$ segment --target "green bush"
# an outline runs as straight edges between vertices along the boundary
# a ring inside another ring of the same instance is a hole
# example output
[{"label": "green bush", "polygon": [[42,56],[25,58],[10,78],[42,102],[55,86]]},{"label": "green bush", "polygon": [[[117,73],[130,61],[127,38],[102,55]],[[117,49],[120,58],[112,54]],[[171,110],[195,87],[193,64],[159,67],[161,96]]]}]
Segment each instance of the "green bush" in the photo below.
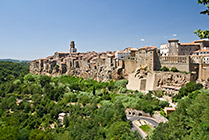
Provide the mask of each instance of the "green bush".
[{"label": "green bush", "polygon": [[128,80],[118,80],[117,82],[116,80],[115,87],[118,88],[125,88],[128,83]]},{"label": "green bush", "polygon": [[126,93],[127,89],[126,88],[122,88],[121,91],[122,93]]},{"label": "green bush", "polygon": [[179,72],[179,71],[176,67],[172,67],[171,70],[173,72]]},{"label": "green bush", "polygon": [[165,66],[164,66],[159,70],[164,71],[169,71],[169,68]]}]

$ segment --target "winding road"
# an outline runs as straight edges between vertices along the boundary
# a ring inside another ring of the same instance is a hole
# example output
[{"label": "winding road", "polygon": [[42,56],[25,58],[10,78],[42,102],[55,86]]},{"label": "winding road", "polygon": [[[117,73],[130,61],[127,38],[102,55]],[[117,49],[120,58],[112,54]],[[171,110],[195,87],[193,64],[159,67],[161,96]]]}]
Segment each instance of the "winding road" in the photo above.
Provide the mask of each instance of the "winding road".
[{"label": "winding road", "polygon": [[147,136],[146,133],[141,130],[134,122],[136,120],[141,120],[139,119],[144,120],[150,123],[153,127],[157,127],[158,125],[157,120],[156,122],[153,118],[141,116],[133,116],[127,115],[127,117],[126,115],[127,119],[131,121],[133,125],[132,129],[130,130],[135,131],[136,129],[143,139]]}]

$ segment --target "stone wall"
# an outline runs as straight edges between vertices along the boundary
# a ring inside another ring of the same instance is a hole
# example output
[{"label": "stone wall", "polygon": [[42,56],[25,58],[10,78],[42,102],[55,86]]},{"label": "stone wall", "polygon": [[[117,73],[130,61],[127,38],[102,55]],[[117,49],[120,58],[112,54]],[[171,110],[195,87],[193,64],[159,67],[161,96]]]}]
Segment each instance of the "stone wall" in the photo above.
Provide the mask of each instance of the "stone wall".
[{"label": "stone wall", "polygon": [[127,74],[130,74],[135,72],[136,68],[136,61],[134,60],[130,60],[128,59],[124,61],[125,70]]},{"label": "stone wall", "polygon": [[160,59],[161,67],[165,66],[169,68],[170,70],[173,67],[175,67],[180,71],[192,72],[192,71],[196,72],[195,70],[195,66],[192,62],[190,56],[161,56]]},{"label": "stone wall", "polygon": [[140,88],[140,79],[134,75],[136,74],[134,73],[132,73],[128,75],[128,80],[127,89],[136,90],[138,90],[139,92]]},{"label": "stone wall", "polygon": [[209,64],[201,64],[199,70],[200,68],[201,72],[199,74],[198,80],[200,81],[204,80],[208,81],[207,80],[209,77]]},{"label": "stone wall", "polygon": [[152,74],[155,74],[154,83],[153,89],[157,89],[162,87],[165,86],[181,87],[185,85],[188,82],[193,80],[192,76],[191,74],[187,74],[178,72],[156,72]]},{"label": "stone wall", "polygon": [[156,71],[152,72],[149,72],[148,74],[141,77],[142,76],[138,77],[136,73],[129,74],[128,78],[129,84],[128,82],[127,88],[133,90],[147,90],[145,91],[151,90],[164,89],[168,89],[172,91],[177,91],[188,82],[190,81],[194,81],[194,77],[192,74],[188,74],[177,72],[169,72]]}]

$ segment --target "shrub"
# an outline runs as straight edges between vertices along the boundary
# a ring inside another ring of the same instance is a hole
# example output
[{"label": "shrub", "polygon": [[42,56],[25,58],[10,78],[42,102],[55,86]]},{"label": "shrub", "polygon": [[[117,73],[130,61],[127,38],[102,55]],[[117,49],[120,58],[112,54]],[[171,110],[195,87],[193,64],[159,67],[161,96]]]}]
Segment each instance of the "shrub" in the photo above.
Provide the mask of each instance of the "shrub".
[{"label": "shrub", "polygon": [[126,93],[127,89],[126,88],[122,88],[121,91],[122,93]]},{"label": "shrub", "polygon": [[123,87],[121,88],[125,88],[128,83],[128,80],[118,80],[117,82],[116,80],[115,87],[119,88]]},{"label": "shrub", "polygon": [[179,72],[179,71],[176,67],[172,67],[171,70],[173,72]]},{"label": "shrub", "polygon": [[169,71],[169,68],[165,66],[164,66],[159,70],[164,71]]}]

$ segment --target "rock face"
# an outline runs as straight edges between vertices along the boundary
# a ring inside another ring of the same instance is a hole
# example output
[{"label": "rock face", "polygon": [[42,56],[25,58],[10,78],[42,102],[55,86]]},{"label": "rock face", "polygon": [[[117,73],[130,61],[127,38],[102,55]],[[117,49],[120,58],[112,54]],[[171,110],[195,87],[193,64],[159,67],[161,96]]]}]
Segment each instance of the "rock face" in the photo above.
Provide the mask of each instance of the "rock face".
[{"label": "rock face", "polygon": [[172,72],[154,71],[150,71],[145,67],[143,68],[139,68],[134,72],[136,73],[129,74],[128,79],[129,82],[127,86],[128,89],[140,90],[144,91],[162,89],[168,93],[168,94],[172,93],[177,94],[179,89],[183,86],[185,86],[187,82],[192,81],[194,81],[194,75],[177,72]]},{"label": "rock face", "polygon": [[[37,74],[43,74],[51,76],[58,76],[62,74],[73,75],[79,76],[85,78],[91,78],[95,80],[102,81],[115,80],[120,79],[124,79],[126,75],[125,72],[124,68],[120,67],[117,62],[115,58],[115,52],[107,52],[99,53],[93,52],[81,53],[75,52],[74,42],[71,42],[71,52],[70,53],[62,52],[57,52],[52,56],[45,58],[32,61],[30,65],[30,73]],[[74,50],[73,52],[72,50],[73,48]]]},{"label": "rock face", "polygon": [[159,72],[161,73],[157,73],[155,81],[156,87],[169,86],[181,87],[185,85],[189,80],[190,82],[191,76],[192,75],[183,73],[175,72]]}]

